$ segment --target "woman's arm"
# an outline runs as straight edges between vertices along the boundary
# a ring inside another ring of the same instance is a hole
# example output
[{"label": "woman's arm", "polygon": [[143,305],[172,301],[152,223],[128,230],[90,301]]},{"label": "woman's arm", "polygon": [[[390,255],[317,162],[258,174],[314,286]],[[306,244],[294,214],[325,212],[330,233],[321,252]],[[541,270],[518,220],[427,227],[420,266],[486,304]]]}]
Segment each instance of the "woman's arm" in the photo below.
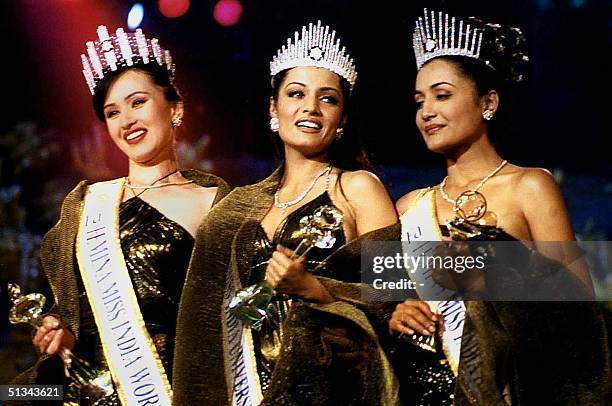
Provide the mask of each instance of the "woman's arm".
[{"label": "woman's arm", "polygon": [[530,235],[538,252],[547,257],[558,261],[582,281],[589,291],[593,293],[593,287],[586,263],[576,244],[570,242],[575,240],[567,209],[559,187],[550,172],[537,168],[525,169],[518,183],[517,197],[524,216],[528,224]]},{"label": "woman's arm", "polygon": [[552,175],[547,170],[536,168],[525,169],[518,182],[517,198],[529,227],[530,234],[533,241],[574,241],[574,235],[567,210],[560,190]]}]

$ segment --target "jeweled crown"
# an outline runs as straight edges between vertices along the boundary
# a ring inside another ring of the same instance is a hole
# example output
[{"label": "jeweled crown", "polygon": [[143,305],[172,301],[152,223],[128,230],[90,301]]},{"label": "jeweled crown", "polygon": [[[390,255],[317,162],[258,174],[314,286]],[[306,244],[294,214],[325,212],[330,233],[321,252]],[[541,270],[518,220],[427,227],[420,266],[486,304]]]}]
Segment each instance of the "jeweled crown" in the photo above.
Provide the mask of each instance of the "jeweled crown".
[{"label": "jeweled crown", "polygon": [[352,58],[346,52],[346,48],[340,45],[340,40],[336,38],[336,32],[328,26],[323,26],[319,20],[316,25],[311,24],[302,27],[301,34],[296,31],[293,38],[289,38],[286,45],[281,48],[273,58],[270,64],[270,70],[272,77],[284,70],[296,67],[308,66],[325,68],[337,74],[347,80],[352,90],[357,78],[356,68]]},{"label": "jeweled crown", "polygon": [[413,35],[413,44],[418,70],[431,59],[442,56],[463,56],[476,59],[480,59],[480,54],[483,36],[483,30],[446,13],[430,11],[424,8],[424,16],[418,18]]},{"label": "jeweled crown", "polygon": [[122,28],[118,28],[113,36],[109,35],[107,28],[102,25],[97,28],[98,40],[86,42],[87,54],[82,54],[83,73],[92,96],[99,82],[111,73],[121,68],[154,63],[167,69],[171,82],[174,78],[174,66],[170,52],[161,48],[156,38],[147,39],[140,28],[133,32],[125,32]]}]

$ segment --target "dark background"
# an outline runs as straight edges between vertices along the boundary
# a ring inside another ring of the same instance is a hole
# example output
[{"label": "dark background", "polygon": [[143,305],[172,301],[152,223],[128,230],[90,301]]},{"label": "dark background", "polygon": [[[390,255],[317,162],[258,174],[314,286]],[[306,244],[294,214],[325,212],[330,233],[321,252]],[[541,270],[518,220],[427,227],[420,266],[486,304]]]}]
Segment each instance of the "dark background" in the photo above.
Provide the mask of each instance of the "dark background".
[{"label": "dark background", "polygon": [[[235,186],[255,182],[266,176],[275,165],[268,127],[269,61],[278,48],[302,25],[319,19],[335,28],[355,59],[360,76],[354,93],[355,110],[350,118],[354,134],[364,137],[376,169],[395,199],[410,190],[440,182],[445,173],[442,159],[427,151],[414,123],[413,87],[416,70],[411,46],[413,22],[425,6],[460,16],[476,16],[484,20],[517,26],[526,34],[531,62],[528,82],[514,89],[513,102],[501,101],[511,108],[511,119],[495,137],[501,156],[518,165],[544,167],[552,171],[562,187],[578,237],[587,240],[609,240],[612,233],[612,163],[607,140],[610,136],[610,72],[608,60],[612,30],[609,0],[432,1],[268,0],[242,0],[243,14],[236,26],[222,27],[212,18],[216,0],[192,0],[189,10],[179,18],[167,18],[160,13],[157,0],[144,0],[145,17],[140,27],[172,52],[177,68],[178,84],[186,100],[186,114],[179,154],[187,167],[198,167],[216,172]],[[45,290],[36,258],[41,236],[57,221],[60,200],[81,178],[102,179],[126,175],[126,159],[111,145],[104,128],[92,112],[91,97],[81,72],[80,54],[85,50],[85,41],[96,39],[96,27],[103,23],[113,32],[118,26],[127,27],[126,19],[133,1],[89,0],[3,0],[0,4],[1,85],[3,101],[0,117],[0,292],[8,281],[20,281],[27,291]],[[7,297],[2,296],[0,316],[0,384],[33,361],[28,330],[6,325]],[[601,288],[610,291],[609,261],[601,266]],[[599,256],[612,259],[609,246]]]},{"label": "dark background", "polygon": [[[499,138],[500,148],[512,162],[532,166],[561,167],[574,173],[610,174],[610,162],[604,141],[609,135],[608,100],[609,4],[604,0],[434,1],[354,1],[244,0],[241,22],[231,27],[221,27],[212,19],[214,0],[192,1],[190,9],[181,18],[169,19],[160,14],[156,1],[141,1],[145,8],[145,17],[141,26],[146,34],[158,36],[175,57],[179,82],[188,102],[187,124],[183,134],[192,138],[204,133],[211,135],[210,159],[253,155],[265,158],[272,156],[267,133],[268,61],[289,35],[304,23],[320,19],[336,28],[356,61],[359,74],[355,103],[359,108],[358,114],[351,118],[365,137],[376,162],[383,164],[417,165],[438,163],[435,157],[426,151],[413,123],[414,111],[412,100],[415,65],[411,47],[412,23],[425,5],[463,15],[475,15],[486,20],[519,26],[527,37],[531,60],[530,81],[517,92],[521,110],[513,115],[512,132]],[[23,121],[34,121],[42,128],[54,128],[64,142],[86,137],[95,121],[87,88],[81,73],[80,56],[86,40],[94,39],[97,24],[105,24],[111,29],[126,25],[126,16],[133,2],[101,0],[15,0],[2,2],[3,73],[5,98],[0,127],[4,131]]]}]

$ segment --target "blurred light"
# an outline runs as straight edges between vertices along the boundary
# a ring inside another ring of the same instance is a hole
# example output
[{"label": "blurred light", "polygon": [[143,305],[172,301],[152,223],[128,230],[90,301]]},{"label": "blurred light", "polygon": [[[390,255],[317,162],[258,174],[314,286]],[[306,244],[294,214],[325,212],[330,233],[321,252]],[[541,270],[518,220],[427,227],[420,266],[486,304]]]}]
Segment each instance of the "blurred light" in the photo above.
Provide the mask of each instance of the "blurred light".
[{"label": "blurred light", "polygon": [[584,6],[586,1],[584,0],[571,0],[571,5],[576,8],[580,8],[580,7]]},{"label": "blurred light", "polygon": [[213,15],[218,24],[225,27],[234,25],[238,23],[241,17],[243,9],[241,3],[237,0],[221,0],[217,2],[214,8]]},{"label": "blurred light", "polygon": [[158,6],[160,11],[163,16],[170,18],[176,18],[181,16],[186,13],[190,6],[189,0],[158,0]]},{"label": "blurred light", "polygon": [[135,3],[128,14],[127,23],[129,29],[133,30],[139,27],[143,19],[144,15],[144,9],[141,3]]}]

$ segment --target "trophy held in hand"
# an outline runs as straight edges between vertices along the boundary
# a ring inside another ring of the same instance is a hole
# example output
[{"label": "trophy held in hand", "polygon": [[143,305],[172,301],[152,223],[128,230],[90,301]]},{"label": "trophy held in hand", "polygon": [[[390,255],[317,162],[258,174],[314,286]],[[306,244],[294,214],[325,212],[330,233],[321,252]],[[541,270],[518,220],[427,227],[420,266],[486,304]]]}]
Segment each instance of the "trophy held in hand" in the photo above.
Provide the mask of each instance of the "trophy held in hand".
[{"label": "trophy held in hand", "polygon": [[[337,240],[332,233],[342,227],[343,214],[334,207],[327,205],[319,208],[313,214],[300,219],[300,225],[299,234],[302,239],[294,251],[292,259],[303,258],[314,247],[325,249],[331,248]],[[272,299],[277,293],[265,280],[257,284],[252,285],[238,291],[229,303],[229,308],[233,315],[256,331],[260,331],[265,320],[272,316],[268,310]]]},{"label": "trophy held in hand", "polygon": [[[59,354],[64,363],[64,372],[67,378],[72,378],[71,381],[76,383],[79,394],[79,405],[95,405],[102,399],[114,393],[114,388],[109,370],[102,370],[94,368],[86,361],[76,357],[68,348],[62,348]],[[39,293],[31,293],[23,296],[20,286],[15,284],[8,284],[8,292],[13,305],[9,313],[9,320],[11,324],[29,324],[37,329],[42,325],[43,319],[43,315],[42,310],[46,300],[45,296]]]}]

